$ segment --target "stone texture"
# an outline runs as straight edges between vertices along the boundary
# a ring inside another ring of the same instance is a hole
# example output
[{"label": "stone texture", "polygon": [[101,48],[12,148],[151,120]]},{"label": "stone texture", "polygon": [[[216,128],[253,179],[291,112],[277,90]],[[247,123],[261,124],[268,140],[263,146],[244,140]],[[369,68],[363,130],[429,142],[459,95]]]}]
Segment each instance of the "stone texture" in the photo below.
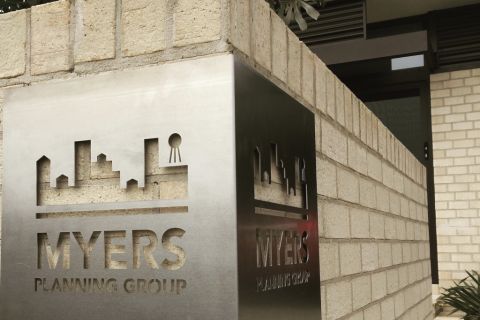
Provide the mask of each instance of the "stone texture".
[{"label": "stone texture", "polygon": [[361,245],[362,255],[362,271],[370,271],[374,270],[378,268],[378,244],[374,243],[365,243]]},{"label": "stone texture", "polygon": [[358,172],[363,174],[367,174],[367,155],[366,148],[362,146],[353,139],[349,138],[348,141],[348,162],[349,166]]},{"label": "stone texture", "polygon": [[342,82],[337,78],[335,80],[335,98],[336,114],[336,118],[338,123],[343,126],[345,125],[345,116],[344,95],[344,90],[345,88]]},{"label": "stone texture", "polygon": [[115,57],[115,31],[116,25],[115,20],[116,4],[115,0],[81,0],[76,2],[76,21],[75,52],[75,63],[81,62],[92,61],[113,58]]},{"label": "stone texture", "polygon": [[[475,222],[480,219],[480,208],[478,200],[478,188],[477,184],[479,154],[477,148],[478,139],[479,117],[473,105],[480,97],[476,95],[477,85],[480,81],[479,74],[475,75],[475,70],[462,70],[437,74],[431,77],[432,97],[432,129],[436,132],[433,136],[434,167],[435,195],[437,214],[438,251],[440,287],[447,287],[451,285],[453,280],[459,280],[464,277],[463,270],[473,267],[478,269],[479,263],[473,264],[470,261],[480,254],[480,248],[469,246],[475,242],[474,237],[480,233],[480,225]],[[420,239],[424,237],[423,232],[418,227],[406,224],[406,238]],[[410,202],[409,215],[412,219],[423,219],[424,214],[422,208],[418,208],[415,203]],[[414,259],[422,253],[417,252],[416,248],[404,249],[404,258]],[[406,183],[405,187],[406,191],[412,192],[410,185]]]},{"label": "stone texture", "polygon": [[324,120],[321,124],[322,132],[322,152],[329,157],[334,160],[343,164],[347,164],[347,138],[344,133],[337,128],[333,126],[330,122]]},{"label": "stone texture", "polygon": [[284,22],[278,15],[272,13],[271,17],[272,25],[272,49],[275,54],[272,54],[272,74],[284,82],[288,81],[287,80],[287,55],[288,51],[287,44],[287,28]]},{"label": "stone texture", "polygon": [[376,204],[376,196],[375,187],[374,183],[366,179],[361,178],[359,181],[360,195],[360,204],[366,207],[371,208],[375,208]]},{"label": "stone texture", "polygon": [[353,308],[356,309],[363,307],[371,302],[371,279],[370,275],[366,275],[359,277],[352,280],[353,304]]},{"label": "stone texture", "polygon": [[[268,70],[271,70],[271,38],[271,28],[270,26],[271,22],[270,18],[271,12],[268,3],[264,1],[252,1],[253,32],[252,35],[253,53],[253,57],[255,61]],[[191,2],[190,0],[185,1]]]},{"label": "stone texture", "polygon": [[26,57],[27,17],[25,10],[22,10],[0,15],[0,28],[2,35],[2,39],[0,42],[0,52],[1,56],[0,63],[0,78],[14,77],[23,74],[25,71],[25,61]]},{"label": "stone texture", "polygon": [[167,38],[166,33],[168,18],[168,0],[123,0],[122,5],[122,52],[124,56],[132,56],[150,53],[163,50],[167,47]]},{"label": "stone texture", "polygon": [[327,290],[326,305],[328,311],[326,320],[334,320],[340,318],[345,315],[352,311],[352,306],[351,285],[348,281],[331,284],[327,286]]},{"label": "stone texture", "polygon": [[320,255],[324,258],[320,260],[320,266],[321,278],[323,281],[337,277],[340,275],[340,268],[339,251],[338,244],[334,243],[320,243],[319,247]]},{"label": "stone texture", "polygon": [[234,46],[244,53],[248,55],[250,54],[250,27],[251,23],[250,21],[251,17],[250,12],[250,0],[230,0],[231,15],[230,25],[231,31],[231,41]]},{"label": "stone texture", "polygon": [[372,300],[377,300],[382,298],[387,295],[386,286],[387,288],[386,272],[381,272],[377,273],[372,274]]},{"label": "stone texture", "polygon": [[288,79],[287,83],[294,93],[301,95],[301,60],[302,56],[301,43],[294,33],[289,29],[287,29],[288,41]]},{"label": "stone texture", "polygon": [[354,203],[359,203],[359,186],[358,177],[353,173],[344,169],[338,168],[337,171],[337,183],[338,197],[343,200]]},{"label": "stone texture", "polygon": [[318,194],[333,198],[337,197],[337,179],[336,166],[328,161],[329,160],[317,158],[317,190]]},{"label": "stone texture", "polygon": [[326,203],[323,208],[325,235],[328,238],[349,238],[350,236],[349,212],[347,207],[336,203]]},{"label": "stone texture", "polygon": [[360,244],[354,243],[341,243],[340,246],[340,271],[341,275],[348,275],[358,273],[360,273],[362,269],[361,260],[361,249]]},{"label": "stone texture", "polygon": [[[174,7],[174,46],[179,47],[217,40],[221,38],[222,18],[222,0],[198,0],[194,1],[188,0],[176,0]],[[270,34],[270,25],[262,32]],[[263,18],[269,23],[268,17],[263,17],[265,10],[261,12]],[[255,25],[260,25],[263,21],[255,21]]]},{"label": "stone texture", "polygon": [[325,114],[326,114],[327,104],[326,80],[326,67],[324,63],[319,59],[314,59],[315,67],[315,71],[316,101],[316,108]]},{"label": "stone texture", "polygon": [[371,306],[364,311],[364,317],[365,319],[374,320],[381,320],[381,312],[380,305],[378,304],[374,304],[376,305]]},{"label": "stone texture", "polygon": [[334,119],[336,118],[335,89],[335,77],[333,73],[328,69],[326,71],[326,110],[328,115]]},{"label": "stone texture", "polygon": [[346,129],[350,132],[353,132],[353,109],[352,98],[352,94],[348,88],[345,88],[344,92],[344,96],[345,116],[345,125]]},{"label": "stone texture", "polygon": [[302,96],[306,101],[308,103],[313,106],[315,105],[315,87],[314,78],[315,72],[314,61],[314,55],[306,45],[302,44]]},{"label": "stone texture", "polygon": [[70,21],[70,1],[66,0],[61,0],[54,2],[36,6],[31,8],[31,73],[35,75],[70,70],[73,66],[71,50]]},{"label": "stone texture", "polygon": [[369,214],[367,210],[356,208],[352,208],[350,211],[351,233],[352,238],[358,238],[365,239],[370,237],[370,231]]}]

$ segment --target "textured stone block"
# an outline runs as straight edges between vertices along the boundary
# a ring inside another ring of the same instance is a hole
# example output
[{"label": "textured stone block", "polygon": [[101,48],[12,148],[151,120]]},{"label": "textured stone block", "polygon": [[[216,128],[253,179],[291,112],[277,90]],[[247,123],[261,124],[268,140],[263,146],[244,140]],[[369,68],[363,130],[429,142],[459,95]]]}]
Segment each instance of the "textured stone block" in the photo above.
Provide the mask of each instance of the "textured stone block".
[{"label": "textured stone block", "polygon": [[366,107],[364,106],[362,102],[361,101],[359,105],[360,107],[359,111],[360,119],[360,137],[362,142],[366,144],[367,144],[367,125],[366,121],[367,113]]},{"label": "textured stone block", "polygon": [[387,270],[387,293],[390,294],[396,292],[399,288],[398,270],[397,269],[393,269],[391,270]]},{"label": "textured stone block", "polygon": [[346,315],[352,311],[352,300],[351,283],[347,281],[343,281],[327,285],[326,298],[327,316],[327,320],[334,320]]},{"label": "textured stone block", "polygon": [[360,178],[359,182],[360,194],[360,204],[367,207],[371,208],[375,208],[376,206],[376,196],[375,187],[374,183],[366,179]]},{"label": "textured stone block", "polygon": [[73,67],[73,63],[70,33],[70,1],[66,0],[63,0],[36,6],[31,8],[31,73],[35,75],[69,70]]},{"label": "textured stone block", "polygon": [[328,238],[349,238],[350,236],[349,211],[347,207],[339,204],[333,203],[325,203],[323,207],[324,224],[325,232],[325,236]]},{"label": "textured stone block", "polygon": [[166,30],[167,28],[168,14],[167,0],[124,0],[122,4],[122,52],[124,56],[132,56],[150,53],[163,50],[167,47]]},{"label": "textured stone block", "polygon": [[251,29],[250,0],[230,0],[231,16],[230,24],[231,36],[231,41],[234,46],[241,51],[248,55],[250,54],[250,27]]},{"label": "textured stone block", "polygon": [[350,90],[346,87],[344,89],[344,96],[345,116],[345,125],[346,129],[350,132],[353,132],[353,111],[352,98],[352,94]]},{"label": "textured stone block", "polygon": [[321,278],[323,281],[337,277],[340,275],[340,268],[339,251],[338,244],[334,243],[320,243],[319,247],[321,259],[320,260],[320,266]]},{"label": "textured stone block", "polygon": [[389,212],[390,208],[389,202],[389,193],[387,189],[381,185],[377,185],[376,188],[376,196],[377,204],[376,208],[381,211],[388,212]]},{"label": "textured stone block", "polygon": [[315,73],[314,60],[314,55],[306,45],[302,44],[302,96],[310,105],[315,106],[315,90],[314,77]]},{"label": "textured stone block", "polygon": [[365,106],[365,110],[366,114],[365,113],[366,119],[366,142],[369,147],[373,148],[373,142],[372,119],[374,116],[370,110],[366,107]]},{"label": "textured stone block", "polygon": [[378,244],[376,243],[364,243],[361,245],[362,255],[362,271],[366,272],[367,271],[372,271],[376,269],[378,269]]},{"label": "textured stone block", "polygon": [[360,138],[360,114],[359,116],[360,111],[359,106],[359,102],[357,97],[353,95],[352,98],[352,125],[353,133],[356,137]]},{"label": "textured stone block", "polygon": [[336,166],[325,159],[317,158],[317,193],[328,197],[337,198],[337,179]]},{"label": "textured stone block", "polygon": [[364,310],[364,319],[373,320],[381,320],[381,313],[380,304],[375,304]]},{"label": "textured stone block", "polygon": [[395,308],[394,299],[392,298],[388,298],[383,301],[382,300],[381,306],[382,320],[394,320],[395,318]]},{"label": "textured stone block", "polygon": [[354,203],[359,203],[359,187],[358,176],[353,173],[338,167],[337,172],[337,183],[338,197],[343,200]]},{"label": "textured stone block", "polygon": [[386,140],[386,134],[387,130],[383,123],[379,122],[378,127],[378,150],[381,155],[385,158],[386,158],[387,151]]},{"label": "textured stone block", "polygon": [[[252,30],[253,57],[257,63],[268,70],[271,70],[271,30],[271,11],[267,2],[263,1],[252,1],[252,15],[253,19]],[[187,0],[185,1],[191,2],[191,0]]]},{"label": "textured stone block", "polygon": [[335,76],[328,68],[326,71],[326,86],[327,102],[326,100],[327,108],[327,114],[334,119],[336,118],[335,113],[336,115],[335,94]]},{"label": "textured stone block", "polygon": [[14,77],[23,74],[25,71],[26,47],[27,27],[27,18],[25,10],[22,10],[0,15],[0,28],[2,35],[2,39],[0,42],[0,78]]},{"label": "textured stone block", "polygon": [[288,42],[288,82],[287,80],[288,85],[293,92],[301,96],[301,60],[302,56],[301,43],[297,37],[291,30],[287,28]]},{"label": "textured stone block", "polygon": [[348,162],[349,166],[358,172],[367,175],[367,153],[366,149],[352,138],[348,138]]},{"label": "textured stone block", "polygon": [[347,320],[364,320],[363,311],[362,312],[361,310],[357,312],[348,316],[346,319]]},{"label": "textured stone block", "polygon": [[341,275],[348,275],[358,273],[360,273],[362,268],[361,261],[361,249],[360,244],[354,243],[341,243],[340,246],[340,271]]},{"label": "textured stone block", "polygon": [[403,258],[402,247],[401,243],[396,243],[392,244],[392,261],[394,265],[397,265],[402,263],[403,262]]},{"label": "textured stone block", "polygon": [[455,71],[451,72],[450,77],[452,79],[456,79],[465,78],[471,76],[471,70],[458,70],[460,71]]},{"label": "textured stone block", "polygon": [[339,129],[334,126],[328,121],[322,119],[321,123],[322,135],[322,151],[325,155],[338,162],[347,165],[347,138],[345,134]]},{"label": "textured stone block", "polygon": [[378,125],[380,121],[376,117],[372,112],[372,147],[374,150],[378,150]]},{"label": "textured stone block", "polygon": [[442,73],[432,74],[430,76],[430,80],[431,82],[442,81],[450,79],[450,73],[448,72],[444,73]]},{"label": "textured stone block", "polygon": [[372,275],[372,300],[377,300],[382,298],[386,296],[387,292],[387,283],[386,272],[380,272]]},{"label": "textured stone block", "polygon": [[337,122],[341,124],[343,126],[345,125],[345,121],[344,90],[344,86],[342,82],[337,78],[335,78],[335,96],[336,116]]},{"label": "textured stone block", "polygon": [[359,277],[352,280],[353,305],[354,310],[358,309],[370,303],[371,301],[371,280],[370,275],[366,275]]},{"label": "textured stone block", "polygon": [[115,57],[115,29],[116,25],[115,20],[116,4],[115,0],[82,0],[76,2],[76,15],[75,62],[82,62],[99,60],[113,58]]},{"label": "textured stone block", "polygon": [[[174,46],[179,47],[217,40],[221,38],[222,14],[222,0],[198,0],[194,1],[188,0],[176,0],[174,7]],[[259,8],[257,13],[266,20],[254,21],[254,26],[263,25],[268,23],[268,27],[262,30],[262,35],[268,36],[268,47],[269,45],[270,26],[269,17],[269,9],[267,6],[267,13]],[[257,20],[255,14],[253,20]]]},{"label": "textured stone block", "polygon": [[282,19],[276,14],[271,14],[272,28],[272,52],[275,54],[272,54],[272,74],[284,82],[288,81],[287,80],[287,58],[288,54],[287,41],[287,27]]},{"label": "textured stone block", "polygon": [[326,66],[320,59],[316,58],[314,59],[315,67],[315,79],[316,95],[315,93],[316,101],[316,108],[326,114],[327,106],[327,102],[326,79]]},{"label": "textured stone block", "polygon": [[370,234],[372,238],[380,239],[384,239],[385,237],[385,218],[384,216],[380,214],[379,214],[374,213],[370,214]]},{"label": "textured stone block", "polygon": [[382,181],[382,162],[380,158],[374,154],[368,151],[367,156],[367,161],[366,159],[367,167],[367,172],[370,177],[378,181]]},{"label": "textured stone block", "polygon": [[391,244],[389,243],[379,243],[379,266],[382,268],[388,267],[392,265],[392,257]]},{"label": "textured stone block", "polygon": [[402,291],[394,296],[395,311],[395,315],[396,317],[400,317],[405,311],[405,301],[404,294]]},{"label": "textured stone block", "polygon": [[370,237],[370,225],[369,214],[367,210],[356,208],[352,208],[350,211],[351,235],[352,238],[360,238],[365,239]]},{"label": "textured stone block", "polygon": [[397,238],[396,229],[396,222],[394,218],[390,217],[385,217],[385,238],[388,239],[395,239]]},{"label": "textured stone block", "polygon": [[400,197],[397,193],[393,192],[390,192],[390,212],[394,214],[400,215],[401,206],[400,201]]}]

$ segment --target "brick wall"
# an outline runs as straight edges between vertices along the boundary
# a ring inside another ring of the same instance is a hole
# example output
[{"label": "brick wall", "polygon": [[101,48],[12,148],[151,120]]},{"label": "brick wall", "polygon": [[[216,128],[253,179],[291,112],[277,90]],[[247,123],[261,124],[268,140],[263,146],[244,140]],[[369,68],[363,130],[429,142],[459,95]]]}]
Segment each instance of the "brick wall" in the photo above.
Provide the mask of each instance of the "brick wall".
[{"label": "brick wall", "polygon": [[431,76],[431,94],[435,184],[435,194],[437,221],[438,247],[440,287],[447,287],[451,284],[451,280],[457,280],[466,276],[464,270],[480,270],[480,117],[480,69],[475,69],[436,74]]},{"label": "brick wall", "polygon": [[74,5],[67,1],[60,1],[0,16],[0,29],[8,34],[8,41],[0,42],[0,107],[3,87],[31,84],[35,82],[69,78],[111,70],[163,63],[167,61],[232,51],[316,114],[317,169],[318,175],[320,247],[323,315],[324,320],[432,319],[430,267],[425,183],[425,169],[365,106],[326,67],[285,25],[268,7],[263,0],[203,0],[199,1],[133,0],[76,0]]}]

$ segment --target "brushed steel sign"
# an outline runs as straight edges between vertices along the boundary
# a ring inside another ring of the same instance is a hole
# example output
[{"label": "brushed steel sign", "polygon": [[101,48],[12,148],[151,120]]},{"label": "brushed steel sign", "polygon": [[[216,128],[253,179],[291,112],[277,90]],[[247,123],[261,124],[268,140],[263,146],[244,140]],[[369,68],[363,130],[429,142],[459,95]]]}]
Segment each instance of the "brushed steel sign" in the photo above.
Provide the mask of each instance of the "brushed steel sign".
[{"label": "brushed steel sign", "polygon": [[[319,314],[318,245],[316,239],[315,158],[313,139],[313,115],[230,54],[134,70],[120,71],[62,81],[54,81],[10,90],[6,96],[4,146],[5,150],[0,318],[5,319],[209,319],[291,319],[284,308],[290,308],[307,319]],[[258,307],[264,308],[260,313],[252,311]]]},{"label": "brushed steel sign", "polygon": [[237,164],[237,205],[239,268],[239,290],[240,320],[270,319],[283,320],[298,319],[321,319],[320,304],[320,294],[316,184],[315,129],[313,114],[269,81],[237,62],[235,70],[235,101]]}]

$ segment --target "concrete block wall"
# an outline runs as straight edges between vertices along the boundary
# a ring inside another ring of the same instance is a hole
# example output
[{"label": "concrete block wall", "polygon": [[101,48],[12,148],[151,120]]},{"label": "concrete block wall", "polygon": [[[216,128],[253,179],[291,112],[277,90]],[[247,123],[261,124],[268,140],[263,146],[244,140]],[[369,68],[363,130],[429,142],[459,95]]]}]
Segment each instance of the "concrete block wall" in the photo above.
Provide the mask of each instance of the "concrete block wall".
[{"label": "concrete block wall", "polygon": [[431,75],[431,93],[434,167],[435,177],[435,197],[436,205],[439,269],[440,287],[449,287],[453,280],[458,280],[466,276],[465,270],[480,270],[480,114],[480,69],[473,69]]},{"label": "concrete block wall", "polygon": [[198,1],[136,0],[61,0],[56,2],[0,16],[0,28],[9,34],[8,41],[0,42],[0,106],[4,88],[44,81],[73,78],[86,74],[158,64],[169,61],[228,52],[233,52],[316,114],[317,172],[320,218],[319,222],[323,320],[432,319],[431,292],[425,169],[385,127],[285,25],[263,0],[202,0]]},{"label": "concrete block wall", "polygon": [[15,85],[25,85],[54,78],[68,78],[90,73],[141,66],[229,51],[228,38],[228,19],[229,5],[228,0],[201,0],[197,1],[177,0],[61,0],[27,9],[0,15],[0,28],[5,38],[0,44],[0,88]]}]

